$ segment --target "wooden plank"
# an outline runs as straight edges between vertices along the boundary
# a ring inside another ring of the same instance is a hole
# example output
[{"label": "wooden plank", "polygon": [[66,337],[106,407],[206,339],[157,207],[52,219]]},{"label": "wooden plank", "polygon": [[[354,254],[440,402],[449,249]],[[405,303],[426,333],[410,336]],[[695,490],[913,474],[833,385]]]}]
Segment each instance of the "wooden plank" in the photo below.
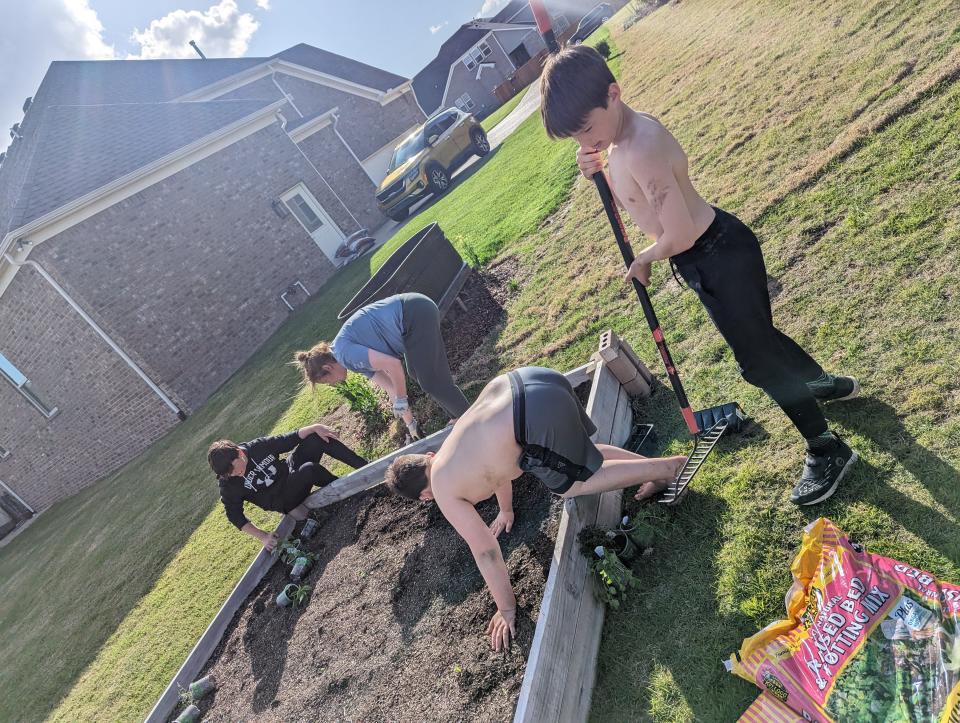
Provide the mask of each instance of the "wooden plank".
[{"label": "wooden plank", "polygon": [[[185,688],[197,678],[222,638],[225,631],[236,612],[257,586],[278,558],[277,554],[261,549],[224,604],[202,635],[146,718],[144,723],[162,723],[168,719],[179,703],[179,688]],[[295,520],[286,514],[276,529],[276,534],[280,537],[290,534],[295,525]]]},{"label": "wooden plank", "polygon": [[[587,560],[580,554],[576,536],[583,527],[596,523],[601,496],[592,495],[565,500],[558,537],[514,718],[515,723],[572,720],[585,693],[589,707],[589,691],[582,691],[584,656],[583,643],[602,622],[603,610],[592,594]],[[602,361],[596,368],[587,410],[597,427],[596,441],[609,444],[613,434],[622,434],[622,423],[617,413],[622,404],[621,397],[630,403],[619,382]],[[582,624],[581,636],[574,634]]]},{"label": "wooden plank", "polygon": [[445,316],[450,307],[454,302],[465,283],[471,271],[471,267],[465,261],[461,268],[445,291],[438,304],[441,317]]},{"label": "wooden plank", "polygon": [[[179,703],[179,686],[185,687],[193,681],[206,664],[239,607],[259,584],[277,558],[274,554],[261,550],[155,704],[146,719],[146,723],[161,723],[169,718]],[[435,451],[450,432],[450,428],[444,428],[430,436],[406,446],[339,479],[307,498],[306,503],[314,509],[346,498],[381,483],[384,472],[394,458],[403,454]],[[590,362],[565,373],[566,377],[574,387],[592,379],[596,365]],[[275,531],[281,537],[291,534],[296,522],[285,514]]]}]

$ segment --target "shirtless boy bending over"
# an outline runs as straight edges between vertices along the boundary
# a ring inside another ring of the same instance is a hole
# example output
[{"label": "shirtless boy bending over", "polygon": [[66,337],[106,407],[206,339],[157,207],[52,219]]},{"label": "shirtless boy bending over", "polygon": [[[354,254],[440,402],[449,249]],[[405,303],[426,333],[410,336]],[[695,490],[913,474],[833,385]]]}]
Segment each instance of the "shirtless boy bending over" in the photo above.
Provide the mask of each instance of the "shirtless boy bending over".
[{"label": "shirtless boy bending over", "polygon": [[[594,494],[639,485],[637,500],[656,494],[677,476],[687,457],[647,458],[613,446],[591,442],[590,436],[597,432],[566,378],[554,370],[538,367],[525,367],[494,378],[457,422],[436,454],[398,456],[384,476],[390,490],[410,499],[433,500],[468,545],[498,608],[487,628],[495,651],[506,647],[515,631],[516,600],[496,537],[513,525],[512,481],[526,471],[538,478],[555,494],[567,497]],[[473,506],[495,494],[501,511],[488,527]]]}]

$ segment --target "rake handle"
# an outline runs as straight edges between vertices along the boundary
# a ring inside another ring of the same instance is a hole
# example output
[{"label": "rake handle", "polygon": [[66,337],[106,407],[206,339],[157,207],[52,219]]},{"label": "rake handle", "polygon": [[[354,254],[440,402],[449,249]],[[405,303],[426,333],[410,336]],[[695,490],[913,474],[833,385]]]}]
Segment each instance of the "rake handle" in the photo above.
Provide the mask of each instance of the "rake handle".
[{"label": "rake handle", "polygon": [[[646,288],[636,279],[632,279],[633,285],[657,347],[665,366],[669,380],[679,404],[683,418],[691,434],[695,436],[699,435],[700,430],[688,401],[676,367],[672,359],[657,317]],[[597,189],[626,267],[629,270],[635,258],[621,218],[608,183],[603,171],[597,171],[592,177]]]}]

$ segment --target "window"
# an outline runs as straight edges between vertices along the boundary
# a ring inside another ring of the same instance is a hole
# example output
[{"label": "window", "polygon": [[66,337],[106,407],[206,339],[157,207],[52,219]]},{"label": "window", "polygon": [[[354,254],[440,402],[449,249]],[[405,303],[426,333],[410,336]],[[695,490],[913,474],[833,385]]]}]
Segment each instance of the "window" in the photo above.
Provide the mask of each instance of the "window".
[{"label": "window", "polygon": [[561,34],[568,28],[570,24],[568,20],[565,15],[561,15],[554,19],[553,23],[553,27],[557,35]]},{"label": "window", "polygon": [[463,59],[463,62],[468,69],[473,69],[488,56],[492,53],[490,46],[484,41],[479,43],[469,51]]},{"label": "window", "polygon": [[475,105],[471,97],[468,93],[465,93],[457,99],[455,103],[457,107],[466,112],[471,111]]},{"label": "window", "polygon": [[312,233],[324,225],[323,223],[301,193],[298,192],[293,195],[284,201],[293,214],[309,233]]},{"label": "window", "polygon": [[0,446],[0,460],[2,460],[10,456],[11,452],[2,446]]},{"label": "window", "polygon": [[11,362],[0,353],[0,375],[15,387],[31,404],[47,418],[53,417],[59,410],[55,407],[51,407],[43,401],[31,383],[23,373]]}]

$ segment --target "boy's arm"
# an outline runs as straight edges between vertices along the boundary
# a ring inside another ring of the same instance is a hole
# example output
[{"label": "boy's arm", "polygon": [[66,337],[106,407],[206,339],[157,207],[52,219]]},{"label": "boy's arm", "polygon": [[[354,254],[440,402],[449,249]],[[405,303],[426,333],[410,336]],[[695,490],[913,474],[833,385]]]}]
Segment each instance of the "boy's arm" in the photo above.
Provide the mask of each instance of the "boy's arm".
[{"label": "boy's arm", "polygon": [[669,161],[660,149],[628,149],[627,167],[660,221],[663,231],[656,241],[638,254],[634,266],[648,265],[654,261],[662,260],[689,249],[696,240],[696,231],[693,220]]},{"label": "boy's arm", "polygon": [[487,630],[491,635],[491,643],[496,651],[509,644],[510,634],[515,634],[516,601],[499,545],[491,530],[483,521],[472,504],[465,500],[456,498],[452,499],[436,500],[443,514],[469,546],[481,574],[497,606],[498,610]]},{"label": "boy's arm", "polygon": [[489,526],[494,537],[498,537],[502,532],[511,532],[514,516],[512,497],[512,481],[508,481],[495,490],[499,508],[499,512],[497,516]]}]

